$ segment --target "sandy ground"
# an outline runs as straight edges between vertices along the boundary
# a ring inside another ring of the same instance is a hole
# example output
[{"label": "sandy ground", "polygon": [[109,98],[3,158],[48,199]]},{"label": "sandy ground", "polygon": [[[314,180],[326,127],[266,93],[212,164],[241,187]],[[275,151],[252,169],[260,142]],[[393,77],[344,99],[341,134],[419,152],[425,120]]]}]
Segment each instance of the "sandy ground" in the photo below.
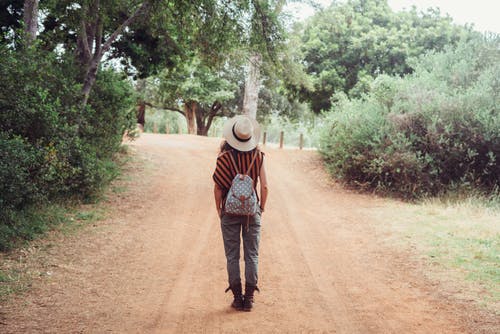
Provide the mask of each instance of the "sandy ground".
[{"label": "sandy ground", "polygon": [[439,284],[424,278],[422,266],[404,252],[380,243],[378,228],[365,209],[382,205],[384,200],[347,192],[329,181],[315,153],[284,150],[264,149],[270,186],[269,204],[263,216],[259,286],[262,292],[256,295],[255,309],[249,313],[230,309],[231,295],[223,293],[227,283],[224,254],[219,223],[214,206],[211,177],[220,140],[191,136],[142,134],[141,138],[129,145],[145,163],[145,169],[131,172],[136,177],[126,192],[112,195],[108,201],[111,210],[108,218],[84,229],[75,236],[60,237],[48,252],[45,268],[50,268],[50,274],[36,281],[27,293],[12,298],[0,308],[0,333],[407,333],[494,333],[496,324],[482,318],[481,312],[440,292]]}]

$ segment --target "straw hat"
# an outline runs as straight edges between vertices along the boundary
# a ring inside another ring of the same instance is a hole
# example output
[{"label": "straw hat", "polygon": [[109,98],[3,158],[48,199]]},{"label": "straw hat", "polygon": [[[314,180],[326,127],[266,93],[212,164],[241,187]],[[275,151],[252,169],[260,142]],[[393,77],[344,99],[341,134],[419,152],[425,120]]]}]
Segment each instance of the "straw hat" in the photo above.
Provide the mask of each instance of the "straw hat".
[{"label": "straw hat", "polygon": [[260,137],[260,127],[257,121],[245,115],[238,115],[226,121],[223,128],[223,136],[229,144],[229,145],[238,150],[244,152],[253,150],[258,144]]}]

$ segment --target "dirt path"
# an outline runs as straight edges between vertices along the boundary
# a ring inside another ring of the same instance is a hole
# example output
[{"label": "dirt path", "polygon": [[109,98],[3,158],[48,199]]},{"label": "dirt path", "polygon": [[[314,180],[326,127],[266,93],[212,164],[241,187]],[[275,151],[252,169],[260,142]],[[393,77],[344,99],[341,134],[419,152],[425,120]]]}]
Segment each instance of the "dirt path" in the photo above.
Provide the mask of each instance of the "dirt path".
[{"label": "dirt path", "polygon": [[144,135],[131,145],[146,162],[148,171],[127,193],[115,195],[110,201],[115,208],[110,218],[51,248],[47,266],[51,268],[50,276],[34,283],[29,293],[15,298],[0,309],[0,333],[323,333],[460,333],[477,332],[475,314],[469,314],[459,305],[440,295],[435,283],[426,281],[421,274],[419,264],[408,260],[407,254],[397,252],[380,244],[377,229],[361,209],[384,204],[382,200],[349,193],[339,188],[332,189],[314,154],[309,152],[266,150],[268,174],[270,178],[270,199],[263,220],[260,266],[260,294],[256,294],[256,309],[250,313],[232,311],[229,306],[231,297],[223,291],[227,287],[224,255],[219,224],[214,208],[211,177],[220,140],[188,136]]}]

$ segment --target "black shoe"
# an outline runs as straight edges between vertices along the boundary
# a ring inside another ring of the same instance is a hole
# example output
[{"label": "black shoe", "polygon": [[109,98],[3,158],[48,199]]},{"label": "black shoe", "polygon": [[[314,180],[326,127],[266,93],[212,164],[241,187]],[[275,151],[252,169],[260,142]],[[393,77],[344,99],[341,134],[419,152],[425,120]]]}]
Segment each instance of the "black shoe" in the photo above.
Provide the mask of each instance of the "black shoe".
[{"label": "black shoe", "polygon": [[234,299],[231,305],[231,307],[236,309],[237,310],[243,310],[244,302],[242,294],[242,287],[241,283],[230,286],[225,290],[226,294],[230,289],[233,293]]},{"label": "black shoe", "polygon": [[245,285],[245,293],[243,297],[243,311],[249,312],[252,310],[254,302],[254,291],[256,291],[260,292],[260,291],[257,286],[246,284]]}]

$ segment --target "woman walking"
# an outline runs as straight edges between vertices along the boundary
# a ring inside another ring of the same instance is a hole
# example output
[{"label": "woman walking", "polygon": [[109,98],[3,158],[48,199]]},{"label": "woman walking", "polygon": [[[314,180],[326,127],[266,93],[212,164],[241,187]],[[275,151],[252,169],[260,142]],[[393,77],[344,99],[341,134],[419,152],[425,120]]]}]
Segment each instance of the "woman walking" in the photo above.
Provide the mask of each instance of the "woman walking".
[{"label": "woman walking", "polygon": [[[246,116],[236,116],[225,123],[223,130],[224,141],[221,146],[221,151],[218,157],[213,179],[215,183],[214,192],[216,208],[221,221],[221,226],[227,265],[229,286],[226,292],[231,290],[234,297],[231,306],[238,310],[250,311],[253,307],[254,295],[255,290],[259,291],[257,286],[258,276],[258,255],[262,212],[264,212],[268,191],[266,176],[264,166],[264,153],[259,150],[257,146],[260,135],[260,125],[253,119]],[[240,256],[240,245],[242,239],[243,244],[245,267],[245,291],[243,295],[239,264]],[[248,196],[242,195],[245,190],[245,182],[249,182],[252,195]],[[260,198],[257,194],[257,186],[260,182]],[[240,191],[237,196],[234,194]]]}]

